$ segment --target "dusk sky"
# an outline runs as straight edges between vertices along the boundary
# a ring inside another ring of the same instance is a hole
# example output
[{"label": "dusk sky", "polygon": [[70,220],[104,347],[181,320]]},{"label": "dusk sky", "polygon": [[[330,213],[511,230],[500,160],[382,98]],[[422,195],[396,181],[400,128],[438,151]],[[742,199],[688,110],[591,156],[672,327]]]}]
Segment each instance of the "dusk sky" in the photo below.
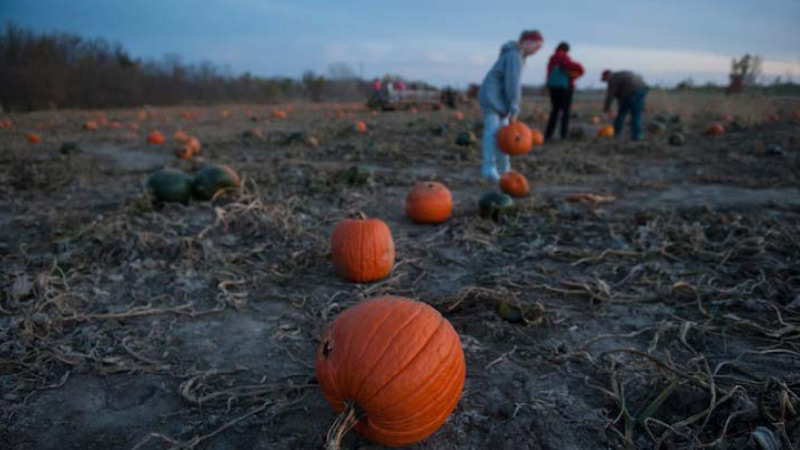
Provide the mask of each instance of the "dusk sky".
[{"label": "dusk sky", "polygon": [[521,29],[537,28],[545,35],[545,49],[527,62],[523,75],[524,84],[542,84],[546,59],[561,39],[571,42],[573,58],[585,64],[588,75],[579,81],[579,87],[599,86],[599,73],[605,68],[634,70],[643,74],[651,84],[672,84],[691,75],[696,82],[726,82],[731,58],[749,52],[763,56],[766,79],[790,76],[800,82],[800,0],[664,0],[456,1],[395,1],[151,0],[0,0],[0,19],[39,31],[61,30],[119,42],[135,56],[158,58],[167,53],[179,53],[187,63],[208,60],[229,67],[233,73],[248,71],[262,76],[283,75],[297,77],[307,69],[325,73],[330,63],[346,63],[366,77],[389,73],[427,80],[438,85],[451,84],[462,87],[481,80],[505,41],[516,38]]}]

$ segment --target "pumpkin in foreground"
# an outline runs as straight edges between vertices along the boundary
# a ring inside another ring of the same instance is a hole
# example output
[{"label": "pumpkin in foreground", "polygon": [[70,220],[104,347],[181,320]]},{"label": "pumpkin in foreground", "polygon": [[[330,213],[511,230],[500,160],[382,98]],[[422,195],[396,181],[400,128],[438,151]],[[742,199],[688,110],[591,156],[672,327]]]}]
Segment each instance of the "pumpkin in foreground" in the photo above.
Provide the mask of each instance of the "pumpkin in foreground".
[{"label": "pumpkin in foreground", "polygon": [[331,255],[333,264],[338,274],[352,282],[365,283],[380,280],[388,276],[392,269],[395,261],[395,249],[390,229],[384,222],[378,219],[367,219],[364,215],[359,213],[356,217],[339,222],[332,233],[331,240]]},{"label": "pumpkin in foreground", "polygon": [[186,204],[190,201],[193,181],[192,177],[180,171],[172,169],[163,169],[157,171],[151,175],[147,182],[147,190],[156,202],[176,202]]},{"label": "pumpkin in foreground", "polygon": [[328,434],[327,449],[337,449],[343,435],[351,427],[369,440],[388,446],[405,446],[420,441],[435,432],[444,422],[454,409],[462,392],[466,371],[463,352],[458,334],[442,315],[429,305],[406,298],[388,296],[363,301],[339,314],[324,331],[317,351],[315,364],[316,376],[324,397],[334,411],[342,414]]},{"label": "pumpkin in foreground", "polygon": [[239,176],[233,169],[226,165],[209,164],[201,168],[194,176],[193,195],[200,200],[210,200],[219,192],[224,190],[237,189],[242,185]]},{"label": "pumpkin in foreground", "polygon": [[443,184],[436,182],[422,182],[416,184],[408,194],[406,198],[405,209],[408,216],[412,221],[422,224],[438,224],[444,222],[450,217],[452,210],[452,196],[450,190]]}]

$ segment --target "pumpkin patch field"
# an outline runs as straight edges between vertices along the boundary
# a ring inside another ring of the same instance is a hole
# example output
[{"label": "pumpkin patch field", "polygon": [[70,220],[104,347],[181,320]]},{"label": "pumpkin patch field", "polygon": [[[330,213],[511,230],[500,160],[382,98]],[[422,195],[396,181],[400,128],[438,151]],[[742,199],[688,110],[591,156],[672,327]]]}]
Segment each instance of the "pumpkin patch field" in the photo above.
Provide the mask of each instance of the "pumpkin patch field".
[{"label": "pumpkin patch field", "polygon": [[477,107],[373,113],[358,103],[191,106],[95,111],[52,111],[0,116],[0,185],[0,449],[322,449],[377,449],[399,446],[422,450],[481,449],[800,449],[800,130],[798,101],[769,99],[709,100],[653,92],[641,141],[609,139],[599,100],[579,99],[569,140],[541,144],[545,100],[525,101],[520,126],[507,138],[512,170],[500,187],[479,179],[482,127]]}]

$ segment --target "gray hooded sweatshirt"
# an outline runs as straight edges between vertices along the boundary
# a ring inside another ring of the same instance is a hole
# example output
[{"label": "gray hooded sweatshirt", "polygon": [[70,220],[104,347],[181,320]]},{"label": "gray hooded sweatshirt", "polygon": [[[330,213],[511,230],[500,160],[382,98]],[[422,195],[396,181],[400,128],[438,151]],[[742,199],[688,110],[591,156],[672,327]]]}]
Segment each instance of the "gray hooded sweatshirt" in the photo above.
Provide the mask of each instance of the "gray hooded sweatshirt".
[{"label": "gray hooded sweatshirt", "polygon": [[516,41],[510,41],[502,46],[499,57],[485,77],[479,90],[479,104],[484,111],[490,111],[502,116],[519,113],[519,107],[521,96],[521,85],[520,81],[523,62],[521,49]]}]

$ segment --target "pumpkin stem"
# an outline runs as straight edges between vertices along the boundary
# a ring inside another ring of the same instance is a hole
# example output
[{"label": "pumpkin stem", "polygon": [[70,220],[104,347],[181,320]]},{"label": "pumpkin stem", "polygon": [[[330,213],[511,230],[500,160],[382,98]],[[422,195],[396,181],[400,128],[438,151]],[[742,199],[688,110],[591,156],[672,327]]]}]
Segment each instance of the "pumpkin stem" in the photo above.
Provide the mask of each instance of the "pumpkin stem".
[{"label": "pumpkin stem", "polygon": [[367,217],[365,213],[361,211],[355,211],[357,212],[352,212],[349,217],[351,218],[363,220],[367,220]]},{"label": "pumpkin stem", "polygon": [[325,450],[340,450],[342,441],[345,435],[358,423],[357,412],[355,402],[345,402],[345,408],[336,419],[329,429],[326,437]]}]

